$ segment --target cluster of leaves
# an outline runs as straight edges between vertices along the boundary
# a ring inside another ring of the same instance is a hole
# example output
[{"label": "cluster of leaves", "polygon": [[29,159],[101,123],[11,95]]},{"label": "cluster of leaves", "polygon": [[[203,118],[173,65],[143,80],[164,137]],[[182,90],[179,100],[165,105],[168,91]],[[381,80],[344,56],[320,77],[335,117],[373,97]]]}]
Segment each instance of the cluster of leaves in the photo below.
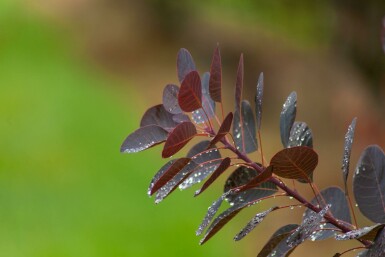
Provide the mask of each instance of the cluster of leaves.
[{"label": "cluster of leaves", "polygon": [[[346,185],[349,173],[350,157],[356,123],[356,118],[352,121],[346,134],[342,163],[342,175],[345,186],[344,190],[334,186],[318,191],[313,183],[313,173],[318,163],[318,155],[313,149],[313,138],[311,128],[304,122],[296,121],[297,95],[293,91],[284,103],[280,117],[280,133],[283,149],[277,152],[267,164],[263,153],[261,139],[261,126],[264,79],[262,72],[257,81],[255,101],[255,112],[248,101],[242,99],[244,68],[242,54],[239,62],[235,90],[235,113],[229,112],[225,117],[222,102],[222,71],[220,51],[216,48],[213,54],[210,71],[200,76],[190,53],[184,48],[179,51],[177,59],[177,68],[180,87],[171,83],[165,87],[163,93],[163,103],[149,108],[142,117],[139,128],[127,137],[121,147],[121,152],[131,153],[138,152],[163,143],[162,158],[169,158],[176,154],[194,138],[203,137],[204,139],[193,146],[184,157],[172,158],[153,177],[148,190],[149,195],[155,195],[155,202],[159,203],[177,188],[186,189],[195,184],[205,181],[201,188],[195,192],[195,196],[202,194],[220,176],[226,171],[235,167],[225,182],[224,191],[210,207],[196,233],[200,236],[205,230],[201,244],[206,242],[243,209],[269,198],[284,196],[296,199],[299,205],[306,207],[301,223],[284,225],[272,235],[257,257],[272,256],[289,256],[295,248],[306,240],[322,240],[333,237],[337,240],[356,240],[363,245],[357,248],[364,249],[358,256],[384,256],[385,248],[385,233],[383,229],[385,225],[385,154],[379,146],[371,145],[364,150],[357,164],[353,179],[353,189],[356,202],[362,214],[375,223],[372,227],[359,228],[355,219],[354,211]],[[256,227],[270,213],[291,206],[273,206],[263,212],[258,213],[233,239],[240,240]],[[298,191],[288,187],[290,181],[308,184],[314,192],[314,198],[308,202]],[[248,154],[257,151],[261,154],[260,163],[249,158]],[[223,212],[216,216],[218,210],[225,199],[230,206]],[[221,120],[216,113],[216,104],[221,106]],[[355,224],[352,224],[350,211],[352,211]],[[335,256],[343,255],[338,252]]]}]

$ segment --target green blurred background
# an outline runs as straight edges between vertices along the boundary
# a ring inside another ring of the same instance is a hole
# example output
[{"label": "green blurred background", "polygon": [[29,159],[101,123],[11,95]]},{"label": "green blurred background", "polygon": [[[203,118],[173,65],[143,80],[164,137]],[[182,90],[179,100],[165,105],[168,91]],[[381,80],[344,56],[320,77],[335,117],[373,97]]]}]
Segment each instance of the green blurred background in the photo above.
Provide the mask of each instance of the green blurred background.
[{"label": "green blurred background", "polygon": [[[194,190],[174,193],[158,206],[146,194],[147,186],[153,175],[163,163],[159,147],[134,155],[120,155],[119,148],[124,138],[138,126],[141,115],[147,108],[160,102],[164,85],[177,82],[175,63],[177,50],[183,46],[191,51],[201,72],[208,70],[213,49],[219,41],[223,58],[226,111],[231,111],[236,68],[240,52],[245,53],[245,95],[251,102],[259,72],[265,72],[265,90],[263,134],[265,151],[268,159],[281,147],[278,132],[278,119],[281,106],[286,96],[294,89],[299,93],[298,119],[306,121],[313,130],[315,147],[320,156],[320,164],[314,177],[320,189],[331,184],[341,185],[340,164],[345,130],[352,118],[359,116],[352,158],[352,168],[365,145],[375,143],[385,147],[385,56],[382,52],[380,40],[381,20],[385,12],[385,1],[328,1],[312,3],[305,1],[235,1],[87,0],[46,0],[26,1],[0,0],[0,252],[1,257],[55,257],[198,256],[254,256],[275,229],[288,222],[299,222],[303,209],[274,213],[257,229],[242,241],[235,243],[231,239],[256,211],[266,208],[271,202],[244,211],[207,244],[200,246],[194,232],[212,201],[219,195],[222,188],[219,183],[197,200],[192,197]],[[293,256],[329,256],[355,245],[351,242],[337,243],[327,240],[317,244],[309,242],[298,248]],[[365,225],[370,223],[360,215],[360,224]],[[304,193],[311,199],[310,191],[304,189]]]}]

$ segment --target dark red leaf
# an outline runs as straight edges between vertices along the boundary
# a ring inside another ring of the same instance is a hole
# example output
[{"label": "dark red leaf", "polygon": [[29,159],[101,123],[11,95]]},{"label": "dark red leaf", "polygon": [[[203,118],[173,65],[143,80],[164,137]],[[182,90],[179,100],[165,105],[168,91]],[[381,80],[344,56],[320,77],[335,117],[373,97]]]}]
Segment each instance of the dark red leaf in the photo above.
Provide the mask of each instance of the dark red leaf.
[{"label": "dark red leaf", "polygon": [[241,109],[235,111],[234,115],[233,124],[233,132],[235,144],[238,150],[242,152],[249,153],[257,150],[258,146],[256,136],[256,126],[253,112],[249,103],[246,99],[241,102]]},{"label": "dark red leaf", "polygon": [[157,204],[159,203],[176,189],[194,170],[197,166],[198,165],[192,160],[181,170],[170,180],[156,192],[155,203]]},{"label": "dark red leaf", "polygon": [[179,187],[182,190],[186,189],[197,183],[199,183],[212,173],[220,164],[222,160],[220,153],[217,149],[212,149],[209,145],[210,141],[205,140],[200,142],[192,147],[188,153],[187,157],[191,158],[197,165],[192,174],[185,180],[183,182]]},{"label": "dark red leaf", "polygon": [[286,241],[287,237],[299,226],[296,224],[289,224],[282,227],[275,232],[264,246],[260,252],[259,253],[257,257],[265,257],[272,256],[269,254],[275,253],[275,256],[279,257],[282,256],[287,256],[283,254],[289,253],[288,252],[292,249],[287,246]]},{"label": "dark red leaf", "polygon": [[233,114],[231,111],[225,118],[222,123],[219,129],[218,130],[217,134],[211,141],[209,147],[211,147],[217,143],[224,137],[226,136],[226,135],[229,131],[230,130],[233,118]]},{"label": "dark red leaf", "polygon": [[210,75],[208,72],[204,73],[201,80],[202,92],[202,108],[199,109],[192,112],[192,119],[196,124],[200,124],[203,123],[209,119],[215,117],[215,103],[211,98],[209,94],[209,81]]},{"label": "dark red leaf", "polygon": [[219,47],[217,47],[214,51],[211,64],[210,71],[211,76],[210,77],[209,86],[209,90],[211,98],[216,102],[221,102],[222,98],[221,90],[222,78],[222,72],[221,57]]},{"label": "dark red leaf", "polygon": [[377,223],[385,223],[385,156],[383,151],[378,145],[373,145],[366,148],[363,152],[357,164],[356,171],[353,178],[353,190],[357,204],[361,212],[370,220]]},{"label": "dark red leaf", "polygon": [[345,188],[345,192],[347,189],[347,182],[349,171],[350,162],[350,158],[355,129],[356,123],[357,118],[354,118],[348,128],[348,130],[345,136],[344,150],[342,164],[342,171]]},{"label": "dark red leaf", "polygon": [[179,50],[177,58],[177,64],[178,78],[181,84],[185,77],[190,71],[196,70],[195,64],[191,55],[188,50],[187,50],[183,48]]},{"label": "dark red leaf", "polygon": [[173,114],[178,114],[182,112],[182,111],[178,103],[178,98],[179,88],[177,85],[169,84],[164,88],[163,95],[163,99],[162,97],[164,108],[165,106],[166,111],[167,111]]},{"label": "dark red leaf", "polygon": [[191,112],[196,110],[200,108],[202,108],[202,95],[201,80],[199,75],[197,71],[191,71],[191,72],[187,74],[181,85],[181,87],[179,91],[178,100],[179,105],[183,111],[187,112]]},{"label": "dark red leaf", "polygon": [[264,75],[261,71],[259,78],[258,79],[256,93],[255,99],[255,103],[256,119],[257,128],[259,131],[261,126],[262,112],[262,105],[264,86]]},{"label": "dark red leaf", "polygon": [[195,125],[190,122],[183,122],[176,126],[174,130],[170,132],[170,133],[165,144],[162,152],[162,156],[163,158],[167,158],[175,154],[176,153],[186,145],[197,133],[195,126]]},{"label": "dark red leaf", "polygon": [[151,195],[162,187],[175,176],[178,172],[184,168],[191,159],[189,158],[181,158],[179,159],[173,160],[164,165],[154,177],[153,181],[151,182],[148,193]]},{"label": "dark red leaf", "polygon": [[253,178],[246,184],[242,186],[241,187],[239,192],[242,192],[252,188],[254,188],[258,186],[262,183],[267,181],[271,178],[273,171],[273,166],[268,166],[262,173]]},{"label": "dark red leaf", "polygon": [[291,129],[294,123],[296,115],[296,111],[297,97],[296,92],[292,92],[288,97],[285,102],[283,106],[283,108],[280,115],[280,127],[281,141],[283,145],[285,148],[288,146]]},{"label": "dark red leaf", "polygon": [[142,127],[150,125],[157,125],[163,128],[168,131],[170,131],[178,125],[178,123],[173,120],[173,115],[165,110],[164,106],[161,104],[152,107],[147,110],[143,116],[141,120],[140,126]]},{"label": "dark red leaf", "polygon": [[154,125],[148,125],[138,129],[132,133],[126,138],[121,146],[120,151],[126,153],[133,153],[145,150],[163,142],[167,139],[168,132],[160,126]]},{"label": "dark red leaf", "polygon": [[212,174],[209,179],[205,182],[201,189],[200,189],[195,192],[195,196],[199,195],[200,194],[206,190],[223,172],[227,170],[231,163],[231,159],[227,157],[226,158],[222,160],[222,161],[218,167]]},{"label": "dark red leaf", "polygon": [[[328,187],[320,192],[318,195],[311,200],[311,203],[316,206],[320,204],[320,208],[325,208],[326,204],[330,204],[332,206],[329,210],[333,217],[348,224],[351,223],[351,219],[349,210],[349,206],[344,192],[340,188],[336,187]],[[321,224],[317,230],[311,237],[312,240],[323,240],[335,236],[336,232],[331,229],[336,229],[335,225],[329,224]],[[303,221],[315,213],[311,210],[307,208],[303,216]]]},{"label": "dark red leaf", "polygon": [[240,109],[241,108],[241,104],[243,87],[244,70],[243,55],[244,54],[241,54],[238,67],[237,74],[236,86],[235,93],[235,109],[236,111]]},{"label": "dark red leaf", "polygon": [[287,148],[282,150],[274,155],[270,163],[274,168],[274,173],[279,176],[284,178],[295,179],[301,179],[305,180],[310,181],[309,176],[312,174],[318,163],[318,156],[316,152],[312,149],[308,147],[304,146],[299,146],[297,147]]}]

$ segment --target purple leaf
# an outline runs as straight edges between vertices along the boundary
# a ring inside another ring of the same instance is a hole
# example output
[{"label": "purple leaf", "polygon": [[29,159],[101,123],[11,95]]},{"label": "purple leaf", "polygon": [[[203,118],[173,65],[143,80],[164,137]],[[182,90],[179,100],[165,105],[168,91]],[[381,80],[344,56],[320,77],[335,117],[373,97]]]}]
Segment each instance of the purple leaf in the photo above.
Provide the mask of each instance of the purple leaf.
[{"label": "purple leaf", "polygon": [[195,196],[199,195],[200,194],[206,190],[223,172],[225,172],[230,165],[231,163],[231,159],[228,157],[224,158],[218,167],[212,174],[209,179],[205,182],[201,189],[200,189],[195,192]]},{"label": "purple leaf", "polygon": [[284,178],[295,179],[300,179],[310,181],[309,176],[312,174],[318,163],[318,156],[316,152],[312,149],[308,147],[304,146],[300,146],[296,147],[288,148],[282,150],[275,154],[271,160],[270,165],[274,166],[274,174]]},{"label": "purple leaf", "polygon": [[220,196],[217,200],[212,203],[207,212],[199,227],[196,232],[197,237],[198,236],[201,235],[204,230],[209,224],[214,217],[221,205],[224,199],[231,193],[233,192],[229,191]]},{"label": "purple leaf", "polygon": [[226,136],[227,133],[229,133],[231,126],[231,125],[233,118],[233,113],[230,112],[225,118],[222,123],[216,135],[211,141],[210,146],[212,146],[219,142],[222,138]]},{"label": "purple leaf", "polygon": [[164,146],[162,153],[162,157],[165,158],[171,157],[173,155],[183,148],[197,133],[195,126],[190,122],[185,122],[178,124],[173,131],[171,131]]},{"label": "purple leaf", "polygon": [[236,147],[240,151],[246,153],[250,153],[257,150],[258,146],[256,136],[256,126],[253,112],[249,103],[246,99],[241,102],[241,109],[235,111],[234,115],[233,126],[233,133]]},{"label": "purple leaf", "polygon": [[[351,223],[351,219],[349,211],[349,206],[344,193],[340,188],[336,187],[328,187],[320,192],[320,195],[317,195],[317,198],[312,198],[311,203],[316,206],[317,206],[320,201],[321,205],[320,208],[325,208],[326,204],[330,204],[331,206],[329,213],[331,213],[333,217],[339,220],[343,221],[347,223]],[[321,224],[318,228],[319,231],[315,232],[311,237],[312,240],[323,240],[335,236],[336,232],[330,229],[336,229],[335,225],[329,224]],[[304,214],[303,220],[314,214],[313,210],[307,209]],[[320,230],[324,228],[326,230]]]},{"label": "purple leaf", "polygon": [[176,123],[191,122],[191,121],[188,115],[187,115],[183,113],[181,113],[173,115],[173,119]]},{"label": "purple leaf", "polygon": [[168,133],[166,130],[159,126],[155,125],[147,125],[149,126],[142,127],[138,129],[132,133],[126,138],[121,146],[120,151],[126,153],[133,153],[145,150],[163,142],[167,139]]},{"label": "purple leaf", "polygon": [[207,72],[203,74],[201,82],[202,86],[202,108],[199,109],[192,112],[192,119],[196,124],[200,124],[205,122],[206,120],[207,122],[207,116],[209,120],[210,119],[215,116],[215,103],[211,98],[209,94],[209,82],[210,74]]},{"label": "purple leaf", "polygon": [[241,240],[243,238],[253,230],[258,224],[262,222],[267,215],[271,212],[278,209],[278,207],[273,207],[263,212],[256,214],[248,224],[234,237],[234,240],[237,241]]},{"label": "purple leaf", "polygon": [[360,256],[371,257],[377,257],[384,256],[385,250],[385,230],[383,229],[376,237],[373,244],[366,253],[366,255],[364,252],[364,255],[360,255]]},{"label": "purple leaf", "polygon": [[256,118],[257,130],[259,131],[261,126],[262,112],[262,105],[264,86],[264,75],[262,71],[258,79],[256,93],[255,100],[255,104]]},{"label": "purple leaf", "polygon": [[237,74],[236,84],[235,93],[235,111],[239,110],[241,107],[242,94],[243,88],[244,70],[243,58],[243,54],[241,54],[238,67]]},{"label": "purple leaf", "polygon": [[177,63],[178,79],[181,84],[187,74],[194,70],[196,70],[195,64],[191,55],[187,49],[181,48],[178,53],[177,59]]},{"label": "purple leaf", "polygon": [[335,236],[336,240],[344,240],[359,239],[375,241],[374,240],[379,231],[383,229],[385,225],[385,224],[377,224],[369,227],[365,227],[347,232],[348,233],[339,234]]},{"label": "purple leaf", "polygon": [[329,211],[330,205],[326,205],[319,213],[315,213],[311,215],[304,219],[301,225],[290,235],[286,241],[286,242],[289,247],[293,247],[297,246],[302,243],[307,239],[312,236],[312,235],[318,228],[323,219],[324,215]]},{"label": "purple leaf", "polygon": [[151,183],[149,191],[151,195],[162,187],[169,181],[178,173],[189,163],[191,159],[189,158],[181,158],[174,160],[171,164],[171,165],[166,164],[164,167],[162,167],[160,171],[155,175],[156,179]]},{"label": "purple leaf", "polygon": [[181,109],[186,112],[191,112],[196,110],[200,108],[202,108],[202,89],[200,77],[197,71],[191,71],[191,72],[187,74],[185,78],[182,82],[181,87],[179,91],[178,98],[178,102]]},{"label": "purple leaf", "polygon": [[171,113],[167,112],[163,105],[160,104],[152,107],[147,110],[143,116],[141,120],[140,126],[142,127],[150,125],[157,125],[163,128],[168,131],[170,131],[178,125],[178,123],[173,120],[173,116]]},{"label": "purple leaf", "polygon": [[221,57],[219,47],[217,47],[214,51],[211,64],[210,71],[211,76],[209,82],[209,92],[212,100],[216,102],[221,102],[222,100],[221,88],[222,86],[222,72]]},{"label": "purple leaf", "polygon": [[264,246],[260,252],[259,253],[257,257],[268,257],[276,256],[278,257],[283,256],[287,256],[289,255],[285,255],[293,250],[293,249],[287,246],[286,241],[288,237],[298,226],[297,224],[289,224],[282,227],[275,232]]},{"label": "purple leaf", "polygon": [[296,92],[292,92],[288,97],[285,102],[283,106],[283,108],[280,115],[280,127],[281,141],[285,149],[288,146],[291,129],[294,123],[296,115],[296,111],[297,97]]},{"label": "purple leaf", "polygon": [[378,145],[373,145],[366,148],[363,152],[357,164],[356,171],[353,178],[353,190],[357,204],[361,212],[370,220],[377,223],[385,223],[385,156],[383,151]]},{"label": "purple leaf", "polygon": [[182,190],[186,189],[197,183],[199,183],[203,180],[208,176],[218,167],[222,160],[220,153],[217,149],[209,147],[210,141],[202,141],[197,144],[191,148],[187,155],[187,157],[191,158],[197,165],[192,174],[185,180],[180,184],[179,188]]},{"label": "purple leaf", "polygon": [[294,122],[294,123],[291,129],[288,143],[287,148],[298,146],[306,146],[312,148],[313,148],[313,138],[311,129],[308,126],[305,122]]},{"label": "purple leaf", "polygon": [[172,84],[168,84],[164,89],[163,94],[163,104],[167,112],[174,114],[178,114],[182,112],[182,111],[178,103],[178,99],[179,87],[176,85]]},{"label": "purple leaf", "polygon": [[353,140],[354,140],[354,136],[356,123],[357,118],[354,118],[348,128],[348,130],[345,136],[344,150],[342,164],[342,169],[343,179],[345,187],[345,192],[347,188],[347,182],[349,171],[350,162],[350,158]]}]

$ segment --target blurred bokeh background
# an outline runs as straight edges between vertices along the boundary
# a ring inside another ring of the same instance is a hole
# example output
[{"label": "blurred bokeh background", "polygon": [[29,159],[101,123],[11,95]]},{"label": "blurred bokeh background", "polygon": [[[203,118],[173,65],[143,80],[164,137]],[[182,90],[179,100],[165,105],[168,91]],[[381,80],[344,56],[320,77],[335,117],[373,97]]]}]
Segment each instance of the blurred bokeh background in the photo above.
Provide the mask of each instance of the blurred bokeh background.
[{"label": "blurred bokeh background", "polygon": [[[138,126],[141,115],[147,108],[160,102],[164,85],[177,82],[175,65],[177,49],[184,47],[190,50],[201,72],[208,70],[213,49],[220,44],[224,69],[225,111],[232,111],[232,97],[239,55],[243,51],[245,58],[245,97],[252,101],[258,75],[262,70],[265,74],[264,115],[262,129],[265,154],[268,159],[281,148],[278,127],[278,119],[282,103],[291,91],[297,91],[299,98],[297,119],[308,123],[313,130],[315,147],[321,159],[315,174],[315,181],[320,189],[332,184],[342,186],[340,167],[345,131],[352,118],[358,116],[358,121],[352,157],[352,168],[366,145],[375,143],[385,148],[385,59],[380,40],[382,18],[385,14],[385,2],[379,0],[357,1],[252,1],[209,0],[203,1],[127,0],[0,0],[0,257],[89,257],[164,256],[255,256],[274,230],[284,224],[300,222],[302,209],[288,210],[271,214],[260,226],[241,242],[233,243],[232,238],[254,213],[270,206],[270,202],[247,209],[204,246],[199,246],[195,231],[210,204],[222,192],[221,182],[197,199],[192,198],[194,190],[174,193],[157,207],[145,193],[150,179],[162,164],[159,147],[134,155],[123,155],[118,152],[122,140]],[[308,242],[300,246],[292,256],[329,256],[357,245],[353,242],[336,243],[331,239],[318,243]],[[359,215],[359,224],[368,225],[369,221]],[[309,190],[302,189],[310,200]]]}]

